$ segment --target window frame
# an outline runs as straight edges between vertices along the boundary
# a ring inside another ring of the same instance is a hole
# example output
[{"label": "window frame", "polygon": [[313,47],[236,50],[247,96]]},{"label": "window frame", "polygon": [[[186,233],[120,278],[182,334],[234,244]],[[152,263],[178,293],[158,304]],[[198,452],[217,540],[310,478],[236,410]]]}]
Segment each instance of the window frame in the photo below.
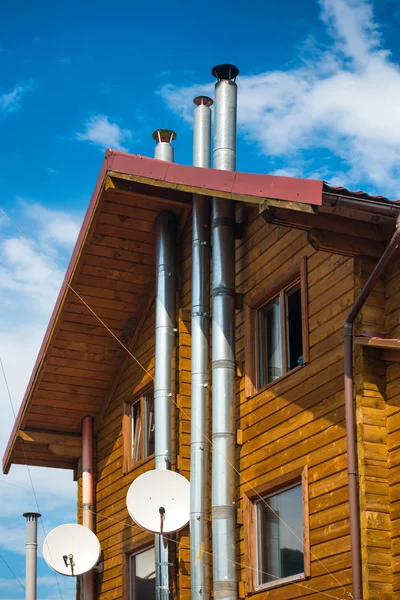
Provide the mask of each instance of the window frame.
[{"label": "window frame", "polygon": [[[133,397],[125,398],[123,405],[123,422],[122,426],[124,454],[123,459],[123,472],[126,474],[154,458],[154,452],[148,456],[144,456],[146,433],[146,397],[149,393],[153,393],[153,404],[154,402],[153,384],[148,384],[136,393]],[[140,439],[142,456],[136,462],[133,457],[135,450],[133,443],[134,428],[132,427],[133,421],[133,417],[132,413],[133,407],[138,404],[140,404],[141,441]],[[154,411],[154,403],[153,408]]]},{"label": "window frame", "polygon": [[131,600],[131,557],[135,555],[145,551],[150,548],[155,546],[154,543],[154,536],[147,534],[141,540],[134,544],[124,551],[123,559],[123,600]]},{"label": "window frame", "polygon": [[[244,519],[244,535],[245,555],[248,559],[245,569],[246,575],[246,590],[248,594],[254,594],[292,583],[307,580],[311,575],[311,560],[309,514],[308,473],[307,465],[259,486],[244,493],[243,515]],[[284,491],[299,484],[302,486],[302,510],[303,532],[304,569],[302,574],[287,577],[262,584],[258,584],[258,561],[257,538],[257,519],[256,515],[257,505],[261,498]]]},{"label": "window frame", "polygon": [[[307,266],[307,259],[305,256],[296,266],[274,278],[274,281],[260,292],[251,296],[246,302],[244,307],[245,331],[245,397],[251,397],[275,384],[300,369],[308,363],[309,359],[308,303]],[[285,320],[285,311],[281,310],[281,326],[282,356],[283,360],[282,364],[283,374],[273,381],[268,382],[261,386],[259,385],[260,379],[259,325],[258,320],[259,311],[270,302],[279,296],[281,304],[287,296],[287,292],[298,283],[301,296],[302,337],[303,355],[303,364],[287,371],[287,328]]]}]

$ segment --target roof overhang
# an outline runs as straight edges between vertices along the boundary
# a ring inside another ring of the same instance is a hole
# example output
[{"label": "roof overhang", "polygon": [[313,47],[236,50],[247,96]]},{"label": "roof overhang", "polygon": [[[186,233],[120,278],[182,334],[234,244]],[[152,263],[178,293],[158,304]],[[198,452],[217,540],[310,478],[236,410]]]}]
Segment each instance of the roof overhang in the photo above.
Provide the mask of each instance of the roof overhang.
[{"label": "roof overhang", "polygon": [[[128,345],[138,336],[145,309],[151,305],[154,294],[154,221],[157,214],[166,208],[174,211],[182,228],[190,212],[193,194],[219,197],[262,206],[269,206],[309,213],[315,212],[322,203],[323,181],[223,171],[184,166],[124,153],[107,150],[71,259],[3,458],[3,471],[7,474],[11,465],[17,463],[74,469],[79,452],[81,419],[89,413],[96,418],[100,413],[106,397],[112,393],[113,383],[118,375],[124,350],[119,341]],[[102,327],[94,313],[102,319],[114,334],[114,338]]]}]

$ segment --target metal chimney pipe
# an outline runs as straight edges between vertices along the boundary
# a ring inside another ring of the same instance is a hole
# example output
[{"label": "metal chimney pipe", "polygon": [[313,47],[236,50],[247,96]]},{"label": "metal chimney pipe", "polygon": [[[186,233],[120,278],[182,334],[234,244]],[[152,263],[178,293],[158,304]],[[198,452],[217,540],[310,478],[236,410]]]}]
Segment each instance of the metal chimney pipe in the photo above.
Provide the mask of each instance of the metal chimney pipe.
[{"label": "metal chimney pipe", "polygon": [[[173,356],[175,345],[176,319],[176,265],[175,248],[177,227],[175,214],[168,211],[163,211],[156,217],[156,264],[155,349],[154,407],[155,415],[155,469],[170,469],[172,454],[171,439],[171,409]],[[168,544],[162,535],[155,535],[156,568],[156,600],[169,600],[169,575]],[[155,157],[164,160],[173,161],[173,149],[169,141],[177,138],[174,132],[167,130],[158,130],[152,134],[158,143],[155,149]]]},{"label": "metal chimney pipe", "polygon": [[[192,600],[208,600],[210,593],[207,583],[206,562],[208,557],[209,535],[209,516],[206,509],[206,495],[209,488],[208,479],[209,434],[206,429],[206,423],[209,405],[209,380],[208,376],[210,309],[209,288],[210,247],[209,208],[209,198],[195,194],[193,199],[192,254],[192,309],[191,330],[192,350],[191,373],[191,445],[190,468],[191,501],[190,512],[191,596]],[[211,110],[212,100],[206,96],[195,97],[194,122],[193,157],[194,166],[206,168],[210,167],[211,155]]]},{"label": "metal chimney pipe", "polygon": [[26,519],[26,573],[25,596],[25,600],[36,600],[37,596],[37,520],[41,517],[41,513],[32,512],[28,512],[23,514]]},{"label": "metal chimney pipe", "polygon": [[154,150],[154,158],[161,160],[170,162],[174,162],[174,149],[171,142],[176,139],[176,133],[171,130],[165,129],[159,129],[154,131],[152,135],[153,138],[157,143]]},{"label": "metal chimney pipe", "polygon": [[[235,375],[235,204],[230,200],[213,198],[212,213],[212,445],[212,522],[214,599],[235,600],[237,596],[236,570],[235,511],[235,471],[233,467],[235,460]],[[215,87],[214,169],[236,170],[236,134],[237,88],[235,79],[239,72],[234,65],[220,65],[213,68],[212,73],[218,80]]]},{"label": "metal chimney pipe", "polygon": [[[82,421],[82,515],[82,524],[94,532],[94,481],[93,470],[94,466],[93,455],[93,418],[87,415]],[[94,575],[92,570],[82,576],[83,600],[94,600]]]}]

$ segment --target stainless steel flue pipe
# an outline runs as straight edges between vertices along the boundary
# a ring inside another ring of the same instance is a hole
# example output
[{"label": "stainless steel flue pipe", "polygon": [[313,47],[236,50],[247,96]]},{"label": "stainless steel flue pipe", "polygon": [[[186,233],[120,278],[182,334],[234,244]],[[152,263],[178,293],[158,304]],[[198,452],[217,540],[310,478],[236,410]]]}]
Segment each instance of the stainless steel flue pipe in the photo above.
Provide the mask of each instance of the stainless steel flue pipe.
[{"label": "stainless steel flue pipe", "polygon": [[[192,228],[192,307],[191,330],[192,351],[191,368],[191,439],[190,472],[191,499],[190,512],[191,600],[207,600],[210,596],[206,570],[209,547],[209,520],[206,508],[206,498],[209,488],[208,478],[209,434],[207,430],[207,417],[209,406],[209,380],[208,376],[210,309],[209,288],[210,252],[210,206],[208,197],[194,194],[193,199]],[[211,166],[211,111],[212,99],[201,96],[194,99],[194,113],[193,166],[206,168]]]},{"label": "stainless steel flue pipe", "polygon": [[174,148],[171,142],[176,139],[176,133],[171,130],[165,129],[159,129],[154,131],[152,135],[153,138],[157,143],[154,150],[154,158],[161,160],[170,162],[174,162]]},{"label": "stainless steel flue pipe", "polygon": [[26,571],[25,594],[26,600],[36,600],[37,596],[37,520],[41,517],[41,513],[32,512],[28,512],[23,514],[26,519]]},{"label": "stainless steel flue pipe", "polygon": [[[235,460],[235,276],[235,204],[230,200],[214,198],[212,208],[212,529],[213,551],[213,577],[214,595],[215,599],[233,600],[237,599],[235,521],[235,471],[233,467]],[[236,135],[237,89],[235,79],[238,74],[238,69],[232,65],[221,65],[213,68],[212,73],[218,80],[215,86],[215,121],[213,167],[217,169],[236,170]]]},{"label": "stainless steel flue pipe", "polygon": [[[176,217],[172,212],[164,211],[156,217],[156,287],[155,310],[155,367],[154,390],[155,444],[155,469],[169,469],[172,457],[171,436],[171,411],[173,357],[175,345],[176,329],[176,226]],[[169,566],[168,543],[162,535],[155,535],[156,568],[156,600],[169,600]],[[170,130],[159,130],[153,133],[153,137],[158,142],[155,151],[155,157],[164,160],[173,161],[173,150],[170,142],[177,136]]]}]

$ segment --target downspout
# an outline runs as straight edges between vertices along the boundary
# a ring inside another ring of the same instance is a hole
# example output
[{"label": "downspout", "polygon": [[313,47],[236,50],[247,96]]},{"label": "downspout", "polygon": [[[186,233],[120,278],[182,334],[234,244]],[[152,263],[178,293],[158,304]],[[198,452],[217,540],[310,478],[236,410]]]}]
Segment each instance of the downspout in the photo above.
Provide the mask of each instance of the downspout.
[{"label": "downspout", "polygon": [[[155,315],[155,367],[154,390],[155,442],[155,469],[170,469],[172,456],[171,437],[171,410],[173,357],[176,337],[176,247],[176,217],[172,212],[164,211],[156,217],[156,286]],[[168,543],[161,534],[156,534],[155,539],[156,569],[156,600],[169,600],[169,562]],[[158,142],[155,148],[155,158],[172,162],[174,158],[174,151],[170,142],[176,137],[174,132],[167,130],[157,130],[153,135],[154,139]]]},{"label": "downspout", "polygon": [[[208,376],[210,308],[209,287],[210,249],[210,231],[209,198],[195,194],[193,198],[192,233],[192,308],[191,331],[192,348],[191,369],[191,438],[190,471],[191,498],[190,515],[191,595],[192,600],[208,600],[210,593],[207,583],[206,565],[209,535],[209,516],[206,509],[206,495],[209,488],[208,477],[209,434],[206,429],[206,423],[209,405],[209,380]],[[206,168],[210,167],[211,141],[211,99],[203,96],[195,98],[194,121],[193,166]]]},{"label": "downspout", "polygon": [[26,519],[26,565],[25,588],[25,600],[36,600],[37,596],[37,520],[41,517],[41,513],[30,512],[22,514]]},{"label": "downspout", "polygon": [[400,215],[398,214],[396,222],[396,229],[386,249],[371,274],[360,295],[352,307],[344,325],[344,376],[345,408],[348,468],[349,508],[350,526],[350,535],[352,570],[352,594],[354,600],[362,600],[361,542],[360,537],[360,515],[358,491],[357,448],[355,409],[353,386],[354,386],[353,359],[353,328],[354,322],[367,299],[375,284],[392,258],[400,244]]},{"label": "downspout", "polygon": [[[235,491],[235,397],[235,202],[225,199],[213,198],[212,209],[212,446],[212,530],[213,552],[213,586],[215,599],[233,600],[237,598],[236,568]],[[236,170],[236,132],[237,88],[235,80],[239,70],[232,65],[221,65],[213,68],[212,73],[218,80],[215,86],[215,120],[213,165],[215,169],[228,170]]]},{"label": "downspout", "polygon": [[[86,416],[82,422],[82,516],[82,524],[94,532],[94,483],[93,470],[94,466],[93,459],[93,420],[91,416]],[[92,570],[82,576],[83,600],[94,600],[94,575]]]}]

